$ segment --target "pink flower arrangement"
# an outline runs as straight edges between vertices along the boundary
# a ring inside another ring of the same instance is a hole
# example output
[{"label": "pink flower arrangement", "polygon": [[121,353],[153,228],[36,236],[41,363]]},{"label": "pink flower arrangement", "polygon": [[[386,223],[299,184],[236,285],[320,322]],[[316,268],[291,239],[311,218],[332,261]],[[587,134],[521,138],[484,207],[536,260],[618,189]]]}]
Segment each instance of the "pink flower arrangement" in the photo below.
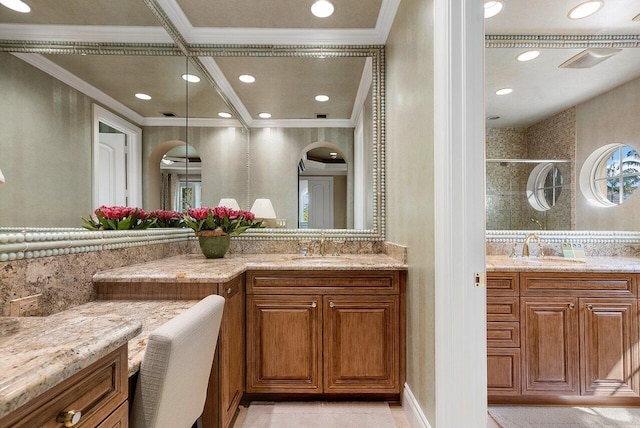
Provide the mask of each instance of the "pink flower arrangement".
[{"label": "pink flower arrangement", "polygon": [[119,230],[144,229],[156,225],[157,219],[152,217],[150,213],[140,208],[117,206],[101,206],[94,211],[94,217],[86,218],[81,219],[85,222],[84,227],[90,230]]},{"label": "pink flower arrangement", "polygon": [[196,232],[208,230],[217,230],[221,232],[233,235],[237,235],[245,231],[250,228],[257,228],[262,227],[262,221],[255,221],[255,215],[249,211],[239,210],[235,210],[221,206],[211,208],[207,207],[201,208],[193,208],[188,210],[187,216],[184,217],[184,222]]},{"label": "pink flower arrangement", "polygon": [[186,225],[183,221],[184,214],[176,211],[161,210],[157,210],[150,213],[151,217],[156,219],[156,227],[164,228],[171,227],[186,227]]}]

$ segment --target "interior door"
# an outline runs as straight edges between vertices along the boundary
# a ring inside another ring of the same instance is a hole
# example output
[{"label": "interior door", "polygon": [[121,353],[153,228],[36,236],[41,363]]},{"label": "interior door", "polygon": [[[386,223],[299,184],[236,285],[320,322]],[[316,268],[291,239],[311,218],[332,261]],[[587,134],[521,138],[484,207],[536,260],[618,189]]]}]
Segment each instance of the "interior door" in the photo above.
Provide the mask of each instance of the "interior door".
[{"label": "interior door", "polygon": [[99,133],[99,140],[98,181],[98,205],[114,206],[115,205],[124,206],[128,205],[127,196],[126,155],[126,135],[121,133]]},{"label": "interior door", "polygon": [[333,195],[333,177],[306,177],[308,184],[308,227],[312,229],[332,229],[334,224]]}]

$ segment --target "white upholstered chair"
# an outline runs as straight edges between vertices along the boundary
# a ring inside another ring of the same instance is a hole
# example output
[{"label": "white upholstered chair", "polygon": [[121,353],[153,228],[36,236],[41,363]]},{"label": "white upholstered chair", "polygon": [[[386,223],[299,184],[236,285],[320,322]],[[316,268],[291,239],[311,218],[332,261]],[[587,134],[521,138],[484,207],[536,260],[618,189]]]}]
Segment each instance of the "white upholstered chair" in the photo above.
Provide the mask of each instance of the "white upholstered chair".
[{"label": "white upholstered chair", "polygon": [[204,408],[208,384],[224,306],[224,297],[211,295],[155,330],[150,334],[138,378],[131,411],[130,428],[190,428],[199,417]]}]

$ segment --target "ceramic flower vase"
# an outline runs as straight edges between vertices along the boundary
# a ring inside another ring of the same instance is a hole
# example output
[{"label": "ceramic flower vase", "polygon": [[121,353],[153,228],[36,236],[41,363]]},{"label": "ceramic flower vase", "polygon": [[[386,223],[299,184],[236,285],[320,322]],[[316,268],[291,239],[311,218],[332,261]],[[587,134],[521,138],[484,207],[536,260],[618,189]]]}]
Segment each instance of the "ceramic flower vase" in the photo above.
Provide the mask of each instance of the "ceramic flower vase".
[{"label": "ceramic flower vase", "polygon": [[223,258],[229,249],[230,243],[230,236],[227,234],[218,230],[207,230],[194,233],[198,238],[201,250],[206,258]]}]

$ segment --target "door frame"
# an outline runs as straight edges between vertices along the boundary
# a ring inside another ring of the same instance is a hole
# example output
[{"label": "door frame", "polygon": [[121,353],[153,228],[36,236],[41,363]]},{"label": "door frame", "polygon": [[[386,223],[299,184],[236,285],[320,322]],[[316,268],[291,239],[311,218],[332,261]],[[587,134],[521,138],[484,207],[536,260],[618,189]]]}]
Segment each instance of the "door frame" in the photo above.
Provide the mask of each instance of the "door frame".
[{"label": "door frame", "polygon": [[[487,420],[486,363],[486,289],[482,280],[485,271],[484,128],[484,37],[483,2],[472,0],[433,0],[434,10],[434,153],[435,205],[435,416],[434,427],[484,427]],[[474,284],[474,273],[480,273],[480,287]]]},{"label": "door frame", "polygon": [[128,200],[128,205],[134,207],[141,207],[142,199],[142,129],[108,110],[94,103],[92,106],[92,117],[93,115],[92,127],[92,201],[94,209],[98,207],[98,177],[99,155],[99,123],[101,122],[125,134],[128,149],[127,156],[127,162],[128,190],[127,194]]}]

